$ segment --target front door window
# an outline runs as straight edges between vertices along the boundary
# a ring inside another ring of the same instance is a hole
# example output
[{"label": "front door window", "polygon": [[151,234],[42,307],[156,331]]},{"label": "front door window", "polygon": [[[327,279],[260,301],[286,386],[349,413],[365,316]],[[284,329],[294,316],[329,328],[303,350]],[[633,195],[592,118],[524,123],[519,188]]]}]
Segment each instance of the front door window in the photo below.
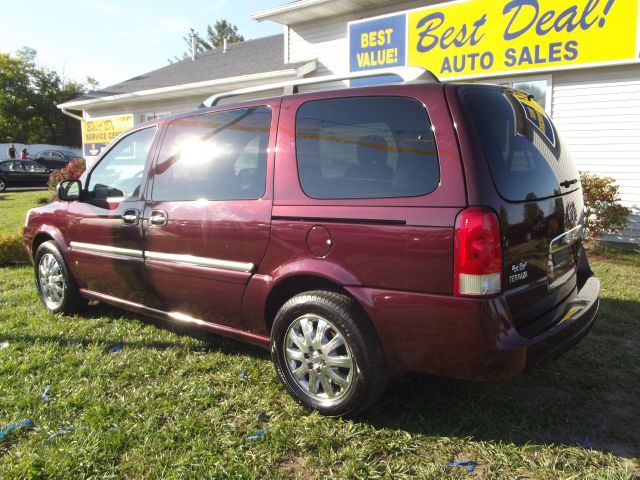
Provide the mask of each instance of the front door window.
[{"label": "front door window", "polygon": [[87,190],[91,199],[108,199],[113,201],[137,198],[139,194],[144,168],[151,143],[155,133],[156,128],[149,128],[135,132],[123,139],[109,151],[91,173]]}]

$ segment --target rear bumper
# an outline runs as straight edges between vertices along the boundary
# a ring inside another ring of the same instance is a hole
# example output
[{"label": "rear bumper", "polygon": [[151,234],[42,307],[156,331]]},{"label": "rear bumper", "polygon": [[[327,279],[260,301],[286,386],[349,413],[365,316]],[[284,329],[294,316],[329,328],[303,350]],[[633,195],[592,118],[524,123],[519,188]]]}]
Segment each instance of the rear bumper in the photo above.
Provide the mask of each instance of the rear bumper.
[{"label": "rear bumper", "polygon": [[547,314],[554,317],[553,326],[533,338],[527,338],[520,334],[513,324],[506,301],[500,297],[488,300],[480,300],[360,288],[348,289],[366,310],[374,325],[387,356],[391,369],[397,374],[413,372],[476,380],[502,380],[514,377],[526,370],[556,358],[581,340],[592,327],[598,311],[600,284],[596,277],[590,276],[574,294]]}]

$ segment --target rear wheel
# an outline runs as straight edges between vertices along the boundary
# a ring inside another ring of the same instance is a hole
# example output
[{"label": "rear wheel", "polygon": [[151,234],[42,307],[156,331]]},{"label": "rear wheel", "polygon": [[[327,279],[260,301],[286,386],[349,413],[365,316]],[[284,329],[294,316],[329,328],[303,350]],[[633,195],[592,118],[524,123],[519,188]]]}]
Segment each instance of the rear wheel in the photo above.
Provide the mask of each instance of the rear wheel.
[{"label": "rear wheel", "polygon": [[63,258],[56,244],[52,241],[43,242],[38,248],[35,257],[35,277],[39,295],[46,308],[53,313],[74,313],[86,305],[86,301],[79,293],[77,284],[71,275]]},{"label": "rear wheel", "polygon": [[273,325],[271,351],[278,373],[288,391],[304,405],[328,416],[353,416],[377,400],[387,385],[389,376],[383,352],[376,335],[367,318],[353,299],[344,295],[326,291],[313,291],[297,295],[285,303],[277,314]]},{"label": "rear wheel", "polygon": [[8,185],[7,180],[3,178],[0,178],[0,192],[1,192],[5,191]]}]

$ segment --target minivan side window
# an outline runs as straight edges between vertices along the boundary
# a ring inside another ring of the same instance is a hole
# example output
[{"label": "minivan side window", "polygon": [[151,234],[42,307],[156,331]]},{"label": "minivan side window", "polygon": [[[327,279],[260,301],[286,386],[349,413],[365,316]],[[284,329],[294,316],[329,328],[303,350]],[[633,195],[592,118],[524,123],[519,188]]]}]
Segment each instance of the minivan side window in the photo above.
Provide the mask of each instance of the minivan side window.
[{"label": "minivan side window", "polygon": [[435,191],[440,181],[440,172],[436,145],[431,123],[424,106],[414,99],[403,97],[353,97],[311,101],[303,104],[296,114],[296,149],[299,177],[302,189],[310,197],[320,199],[354,199],[422,196]]},{"label": "minivan side window", "polygon": [[106,198],[123,200],[138,197],[143,178],[143,173],[149,150],[157,128],[153,127],[137,131],[120,140],[100,161],[91,172],[87,188],[90,198],[99,199],[106,199]]},{"label": "minivan side window", "polygon": [[152,197],[153,201],[232,200],[260,199],[264,194],[266,185],[266,169],[272,110],[266,106],[257,106],[198,115],[176,120],[169,125],[162,144],[154,174]]}]

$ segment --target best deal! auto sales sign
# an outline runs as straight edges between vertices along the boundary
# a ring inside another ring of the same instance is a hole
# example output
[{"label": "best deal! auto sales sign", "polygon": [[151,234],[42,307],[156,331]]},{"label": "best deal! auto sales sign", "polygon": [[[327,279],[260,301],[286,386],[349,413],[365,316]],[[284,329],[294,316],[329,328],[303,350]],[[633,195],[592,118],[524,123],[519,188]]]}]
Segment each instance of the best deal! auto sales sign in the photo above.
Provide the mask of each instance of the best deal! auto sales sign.
[{"label": "best deal! auto sales sign", "polygon": [[395,66],[420,66],[429,69],[441,78],[465,78],[493,76],[510,72],[557,70],[593,65],[606,65],[638,62],[638,0],[467,0],[349,23],[351,71],[356,71]]}]

